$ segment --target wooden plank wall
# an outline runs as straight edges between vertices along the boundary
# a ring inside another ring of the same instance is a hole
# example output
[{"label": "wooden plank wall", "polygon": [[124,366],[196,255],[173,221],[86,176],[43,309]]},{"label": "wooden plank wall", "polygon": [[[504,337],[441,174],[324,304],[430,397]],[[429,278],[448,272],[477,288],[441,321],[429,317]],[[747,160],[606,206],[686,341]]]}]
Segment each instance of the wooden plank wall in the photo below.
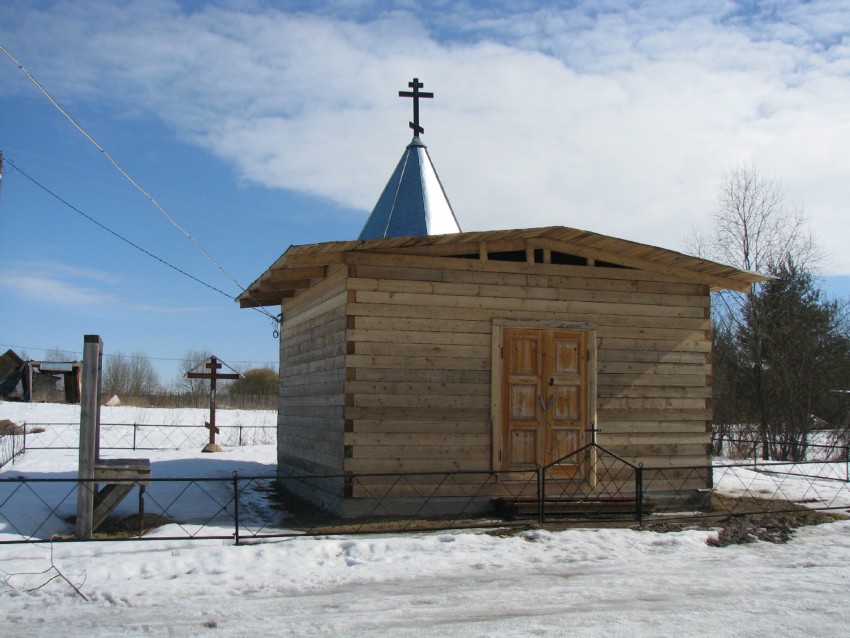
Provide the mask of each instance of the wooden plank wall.
[{"label": "wooden plank wall", "polygon": [[353,472],[385,472],[487,470],[491,467],[490,379],[493,318],[580,322],[596,324],[598,363],[597,392],[598,442],[627,459],[661,467],[706,464],[710,411],[710,329],[708,288],[704,285],[678,282],[669,276],[628,269],[348,252],[345,421],[345,470]]},{"label": "wooden plank wall", "polygon": [[[345,267],[340,265],[330,269],[325,279],[293,298],[285,300],[282,307],[283,315],[280,337],[281,378],[278,423],[278,472],[280,476],[341,474],[343,467],[343,406],[345,371],[346,337],[345,305],[348,295],[345,289]],[[330,509],[335,509],[343,490],[342,480],[322,479],[306,483],[288,482],[287,487],[296,493]]]}]

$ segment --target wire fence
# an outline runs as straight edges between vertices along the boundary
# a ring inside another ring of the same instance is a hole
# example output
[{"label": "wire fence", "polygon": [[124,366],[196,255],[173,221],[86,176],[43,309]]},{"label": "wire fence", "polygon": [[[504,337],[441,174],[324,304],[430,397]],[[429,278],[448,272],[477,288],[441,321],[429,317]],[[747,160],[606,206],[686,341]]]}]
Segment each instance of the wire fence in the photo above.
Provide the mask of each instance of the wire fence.
[{"label": "wire fence", "polygon": [[[204,389],[195,393],[142,394],[133,395],[123,394],[119,396],[121,406],[134,406],[148,408],[208,408],[210,400],[208,390]],[[219,397],[219,409],[274,410],[278,408],[278,395],[236,395],[220,392]]]},{"label": "wire fence", "polygon": [[[216,477],[158,477],[155,462],[152,477],[136,483],[137,498],[125,499],[99,529],[95,540],[229,539],[238,544],[288,536],[377,533],[467,528],[498,528],[562,522],[613,522],[630,525],[665,524],[677,520],[694,521],[741,516],[819,511],[845,516],[850,510],[850,468],[845,461],[770,462],[717,460],[711,466],[647,467],[630,462],[597,445],[590,445],[548,466],[521,472],[442,472],[303,475],[232,475]],[[74,540],[77,489],[82,481],[66,474],[52,477],[13,477],[0,479],[0,544]],[[321,507],[306,503],[305,494],[325,494]]]},{"label": "wire fence", "polygon": [[0,434],[0,468],[13,461],[25,451],[25,437],[23,434],[19,435],[11,434]]},{"label": "wire fence", "polygon": [[[199,448],[209,441],[209,429],[198,425],[135,423],[100,423],[100,450],[175,450]],[[64,449],[76,449],[79,445],[79,422],[59,423],[55,422],[47,423],[29,422],[22,424],[25,431],[22,440],[23,450]],[[238,447],[252,445],[270,445],[276,443],[276,425],[219,425],[216,440],[220,445],[227,447]]]},{"label": "wire fence", "polygon": [[774,460],[813,461],[847,460],[850,453],[850,443],[846,429],[812,431],[800,436],[790,437],[786,440],[766,440],[753,436],[730,436],[716,432],[712,433],[712,450],[715,455],[733,459],[765,459],[766,455]]}]

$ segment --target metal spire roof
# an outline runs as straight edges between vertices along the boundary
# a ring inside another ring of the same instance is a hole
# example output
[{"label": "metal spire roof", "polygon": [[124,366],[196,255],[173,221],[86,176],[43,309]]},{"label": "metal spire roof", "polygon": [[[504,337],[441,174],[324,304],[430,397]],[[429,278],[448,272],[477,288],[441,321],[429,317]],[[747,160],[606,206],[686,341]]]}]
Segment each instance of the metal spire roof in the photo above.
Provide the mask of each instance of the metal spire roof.
[{"label": "metal spire roof", "polygon": [[425,131],[419,124],[419,98],[433,98],[433,94],[418,91],[424,86],[415,78],[409,85],[414,91],[399,91],[400,97],[413,97],[414,121],[409,123],[414,133],[414,138],[407,147],[362,230],[358,239],[372,239],[390,237],[436,235],[462,232],[425,146],[418,136]]}]

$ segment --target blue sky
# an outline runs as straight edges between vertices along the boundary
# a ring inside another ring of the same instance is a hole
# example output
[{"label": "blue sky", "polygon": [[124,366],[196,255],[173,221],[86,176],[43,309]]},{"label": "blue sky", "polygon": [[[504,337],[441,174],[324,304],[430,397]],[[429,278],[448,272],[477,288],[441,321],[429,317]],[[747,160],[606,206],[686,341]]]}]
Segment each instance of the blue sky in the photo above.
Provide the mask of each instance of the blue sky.
[{"label": "blue sky", "polygon": [[850,8],[845,1],[783,2],[385,2],[320,2],[124,0],[6,1],[0,5],[0,41],[220,266],[214,265],[65,119],[6,56],[0,56],[0,147],[7,158],[0,194],[0,348],[21,346],[37,359],[45,347],[79,352],[84,334],[100,333],[109,352],[145,352],[169,382],[186,350],[210,350],[227,362],[248,368],[278,359],[272,321],[131,248],[33,184],[20,170],[111,230],[229,295],[237,295],[290,245],[355,238],[409,140],[410,103],[396,96],[415,75],[437,96],[422,105],[424,138],[464,231],[563,224],[679,250],[693,230],[707,230],[721,175],[742,162],[783,181],[788,204],[803,208],[826,256],[822,271],[833,294],[850,294],[850,257],[846,210],[850,195]]}]

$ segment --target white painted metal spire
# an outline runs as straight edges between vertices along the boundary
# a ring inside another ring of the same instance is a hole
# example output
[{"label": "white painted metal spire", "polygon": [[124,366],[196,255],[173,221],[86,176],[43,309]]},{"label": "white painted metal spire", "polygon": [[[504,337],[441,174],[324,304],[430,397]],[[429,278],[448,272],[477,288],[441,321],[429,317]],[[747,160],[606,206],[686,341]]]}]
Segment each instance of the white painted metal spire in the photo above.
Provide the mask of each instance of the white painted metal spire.
[{"label": "white painted metal spire", "polygon": [[361,232],[359,239],[371,239],[388,237],[436,235],[462,232],[425,146],[418,136],[425,131],[419,124],[419,98],[433,98],[433,94],[418,91],[424,86],[416,78],[408,85],[414,90],[409,92],[401,91],[400,96],[413,98],[414,110],[414,121],[409,123],[415,136],[406,149]]}]

